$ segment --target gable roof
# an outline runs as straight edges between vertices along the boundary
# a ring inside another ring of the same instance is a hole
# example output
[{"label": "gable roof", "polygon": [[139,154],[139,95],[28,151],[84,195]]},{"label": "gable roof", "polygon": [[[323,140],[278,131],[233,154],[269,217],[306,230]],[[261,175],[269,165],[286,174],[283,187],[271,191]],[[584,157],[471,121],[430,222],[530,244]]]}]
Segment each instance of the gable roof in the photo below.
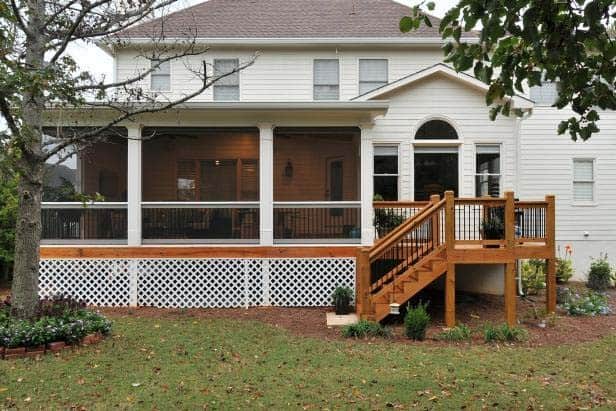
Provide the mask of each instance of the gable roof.
[{"label": "gable roof", "polygon": [[439,19],[433,18],[433,27],[422,26],[412,33],[402,33],[399,29],[399,20],[410,12],[410,8],[391,0],[210,0],[119,32],[118,36],[124,38],[148,38],[152,37],[177,38],[189,37],[206,38],[261,38],[265,39],[292,38],[300,39],[313,38],[433,38],[442,38],[438,32]]},{"label": "gable roof", "polygon": [[[378,98],[435,74],[441,74],[445,76],[462,82],[472,87],[484,92],[488,91],[489,86],[482,81],[471,75],[463,72],[457,72],[454,68],[442,63],[438,63],[434,65],[418,71],[366,93],[355,97],[350,101],[366,101]],[[521,95],[516,95],[512,97],[514,108],[529,109],[533,108],[534,104],[532,100]]]}]

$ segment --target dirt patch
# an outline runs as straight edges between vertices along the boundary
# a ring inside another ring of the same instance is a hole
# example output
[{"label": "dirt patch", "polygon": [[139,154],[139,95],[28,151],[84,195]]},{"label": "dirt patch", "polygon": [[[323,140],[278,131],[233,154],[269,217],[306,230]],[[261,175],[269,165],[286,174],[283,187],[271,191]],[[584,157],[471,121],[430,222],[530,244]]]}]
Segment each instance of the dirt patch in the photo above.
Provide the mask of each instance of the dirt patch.
[{"label": "dirt patch", "polygon": [[[258,321],[285,329],[296,335],[318,338],[328,340],[341,339],[339,328],[327,328],[325,320],[326,313],[332,308],[296,308],[262,307],[246,309],[161,309],[141,307],[139,308],[106,308],[101,311],[112,317],[129,316],[169,319],[186,318],[223,319]],[[527,329],[529,336],[528,340],[520,345],[531,346],[558,345],[591,341],[616,333],[616,315],[589,317],[570,317],[559,311],[553,323],[544,328],[539,327],[535,313],[541,313],[545,305],[545,295],[539,295],[526,298],[518,298],[518,317],[521,322],[520,326]],[[457,293],[456,319],[475,330],[479,329],[486,323],[498,324],[504,322],[504,306],[503,297]],[[430,301],[429,309],[432,319],[427,341],[420,343],[413,343],[403,337],[401,315],[387,322],[394,332],[393,341],[402,343],[440,346],[449,344],[433,339],[444,328],[442,291],[420,293],[416,300]],[[616,290],[609,290],[611,308],[616,312]],[[482,335],[473,336],[473,343],[483,343]],[[571,288],[579,288],[584,286],[573,284]]]}]

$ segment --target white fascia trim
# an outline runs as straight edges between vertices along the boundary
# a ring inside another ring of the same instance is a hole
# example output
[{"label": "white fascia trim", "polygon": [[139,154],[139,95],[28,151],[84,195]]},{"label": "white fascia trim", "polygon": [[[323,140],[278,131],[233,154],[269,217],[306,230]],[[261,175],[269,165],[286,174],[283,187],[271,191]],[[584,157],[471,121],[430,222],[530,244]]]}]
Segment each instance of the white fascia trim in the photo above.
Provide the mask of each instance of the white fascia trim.
[{"label": "white fascia trim", "polygon": [[[399,88],[403,87],[437,73],[442,74],[453,79],[458,80],[484,92],[490,88],[485,83],[469,74],[457,72],[452,68],[444,64],[440,63],[419,71],[367,93],[354,98],[353,101],[365,101],[380,97]],[[512,99],[515,107],[524,110],[529,110],[533,108],[534,104],[532,100],[519,96],[514,96]]]}]

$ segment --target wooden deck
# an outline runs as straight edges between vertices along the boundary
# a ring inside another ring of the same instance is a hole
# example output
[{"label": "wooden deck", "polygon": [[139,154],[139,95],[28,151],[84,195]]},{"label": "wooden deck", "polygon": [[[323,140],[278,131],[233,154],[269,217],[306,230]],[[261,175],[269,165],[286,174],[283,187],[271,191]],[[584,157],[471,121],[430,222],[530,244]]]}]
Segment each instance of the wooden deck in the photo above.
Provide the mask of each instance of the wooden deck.
[{"label": "wooden deck", "polygon": [[[455,272],[457,264],[505,264],[505,320],[511,325],[517,324],[516,303],[516,262],[521,259],[537,258],[547,260],[547,310],[552,313],[556,307],[555,246],[555,196],[546,196],[544,201],[515,201],[513,192],[506,192],[504,199],[484,198],[462,199],[454,198],[453,192],[446,192],[444,200],[434,195],[429,204],[417,210],[417,203],[390,203],[381,205],[382,214],[394,213],[406,206],[414,209],[405,213],[412,216],[382,237],[373,247],[360,249],[357,258],[357,312],[363,318],[382,320],[390,314],[390,304],[403,304],[437,278],[445,275],[445,318],[448,326],[455,326]],[[488,223],[498,221],[497,228],[498,239],[488,239]]]}]

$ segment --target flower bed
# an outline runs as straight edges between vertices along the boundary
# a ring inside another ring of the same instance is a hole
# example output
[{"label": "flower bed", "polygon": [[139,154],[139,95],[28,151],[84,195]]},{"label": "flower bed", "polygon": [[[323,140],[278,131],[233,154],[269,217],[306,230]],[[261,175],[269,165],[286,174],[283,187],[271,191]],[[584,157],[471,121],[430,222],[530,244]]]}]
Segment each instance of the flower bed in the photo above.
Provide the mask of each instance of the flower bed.
[{"label": "flower bed", "polygon": [[0,307],[0,359],[21,358],[27,356],[34,357],[49,352],[56,352],[82,344],[87,345],[98,343],[111,332],[111,322],[101,314],[86,309],[84,305],[66,297],[61,296],[48,300],[41,301],[36,319],[30,320],[20,320],[10,316],[10,306]]}]

